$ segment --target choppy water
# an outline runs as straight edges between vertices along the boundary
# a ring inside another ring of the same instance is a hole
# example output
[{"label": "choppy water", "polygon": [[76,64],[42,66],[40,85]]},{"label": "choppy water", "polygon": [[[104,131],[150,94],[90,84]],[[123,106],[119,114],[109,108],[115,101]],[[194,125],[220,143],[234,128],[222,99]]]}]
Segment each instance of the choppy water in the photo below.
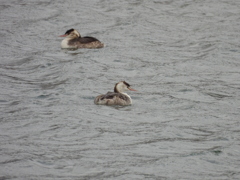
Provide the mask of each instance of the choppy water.
[{"label": "choppy water", "polygon": [[[174,1],[170,0],[160,1],[134,0],[108,1],[104,0],[62,1],[0,0],[0,55],[0,109],[0,179],[167,179],[240,179],[240,10],[240,1],[232,0],[214,0],[204,1],[186,0]],[[133,100],[133,106],[121,107],[96,106],[93,102],[95,96],[113,89],[114,83],[124,79],[139,91],[130,93]],[[93,50],[83,49],[72,51],[60,49],[61,38],[56,37],[71,28],[76,28],[84,36],[94,36],[106,44],[106,48]]]}]

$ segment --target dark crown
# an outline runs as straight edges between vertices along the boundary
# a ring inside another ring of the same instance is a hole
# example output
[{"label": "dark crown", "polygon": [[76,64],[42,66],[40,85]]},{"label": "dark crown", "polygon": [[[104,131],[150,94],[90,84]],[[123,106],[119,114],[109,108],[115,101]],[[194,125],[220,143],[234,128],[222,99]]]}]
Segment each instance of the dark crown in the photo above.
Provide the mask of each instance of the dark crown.
[{"label": "dark crown", "polygon": [[127,87],[131,87],[130,86],[127,82],[123,81],[123,82]]},{"label": "dark crown", "polygon": [[73,27],[72,29],[67,30],[65,34],[69,34],[73,31],[74,31]]}]

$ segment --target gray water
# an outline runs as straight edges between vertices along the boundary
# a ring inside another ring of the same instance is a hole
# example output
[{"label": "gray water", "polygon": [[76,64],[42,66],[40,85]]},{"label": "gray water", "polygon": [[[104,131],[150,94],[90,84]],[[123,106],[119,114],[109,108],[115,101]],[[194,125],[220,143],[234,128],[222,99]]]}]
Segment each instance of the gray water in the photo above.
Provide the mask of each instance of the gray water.
[{"label": "gray water", "polygon": [[[129,1],[125,0],[116,1],[96,0],[69,1],[1,0],[0,5],[0,86],[0,179],[132,179],[212,179],[240,179],[240,0],[210,0],[206,1],[184,0],[177,1],[169,0],[156,1],[142,0]],[[133,105],[124,107],[96,106],[93,102],[95,96],[112,90],[116,82],[126,80],[137,92],[129,92],[133,100]],[[107,46],[102,49],[90,49],[64,50],[59,47],[62,39],[57,36],[74,27],[84,36],[95,36]]]}]

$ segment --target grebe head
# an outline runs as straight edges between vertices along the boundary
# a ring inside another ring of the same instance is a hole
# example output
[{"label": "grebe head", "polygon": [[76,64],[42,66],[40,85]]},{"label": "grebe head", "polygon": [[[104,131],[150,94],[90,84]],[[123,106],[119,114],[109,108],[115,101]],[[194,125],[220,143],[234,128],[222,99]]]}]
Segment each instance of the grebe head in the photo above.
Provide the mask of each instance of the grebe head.
[{"label": "grebe head", "polygon": [[72,29],[67,30],[65,34],[63,35],[58,36],[60,37],[66,37],[71,39],[81,37],[80,33],[76,30],[72,28]]},{"label": "grebe head", "polygon": [[114,88],[114,92],[119,93],[125,92],[126,91],[130,91],[128,90],[133,91],[138,91],[129,87],[131,86],[126,82],[124,81],[121,81],[117,83]]}]

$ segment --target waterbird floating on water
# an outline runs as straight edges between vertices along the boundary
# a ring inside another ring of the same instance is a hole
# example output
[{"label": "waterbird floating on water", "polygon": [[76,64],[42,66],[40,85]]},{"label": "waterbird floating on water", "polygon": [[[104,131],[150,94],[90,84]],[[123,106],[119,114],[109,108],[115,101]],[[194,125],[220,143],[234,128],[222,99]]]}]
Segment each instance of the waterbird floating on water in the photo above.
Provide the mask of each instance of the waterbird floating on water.
[{"label": "waterbird floating on water", "polygon": [[61,37],[66,37],[66,38],[62,40],[61,44],[61,48],[100,48],[104,47],[104,44],[102,43],[97,39],[93,37],[85,36],[87,37],[81,37],[80,33],[76,30],[72,28],[72,29],[67,30],[65,34],[63,35],[58,36]]},{"label": "waterbird floating on water", "polygon": [[114,88],[114,92],[109,92],[105,94],[97,96],[94,101],[95,104],[100,105],[119,105],[123,106],[130,105],[132,104],[132,100],[130,96],[126,93],[123,92],[128,91],[138,91],[129,87],[131,86],[126,82],[124,81],[117,82]]}]

